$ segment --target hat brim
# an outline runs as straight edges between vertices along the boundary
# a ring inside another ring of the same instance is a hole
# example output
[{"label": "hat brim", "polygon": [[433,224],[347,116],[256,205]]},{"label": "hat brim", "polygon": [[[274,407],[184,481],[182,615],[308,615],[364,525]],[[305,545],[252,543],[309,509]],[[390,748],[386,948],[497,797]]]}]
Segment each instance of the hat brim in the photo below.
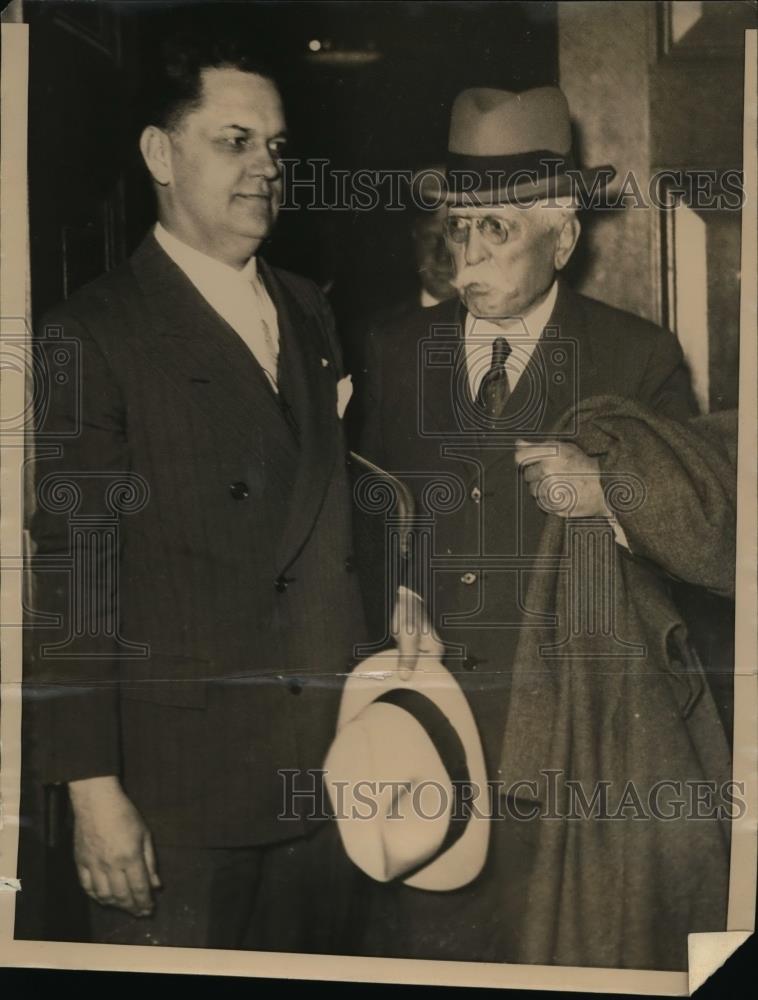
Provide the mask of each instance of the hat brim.
[{"label": "hat brim", "polygon": [[[403,882],[410,886],[431,891],[447,891],[459,888],[473,881],[482,870],[487,856],[490,830],[490,797],[483,751],[477,726],[467,700],[455,678],[436,658],[421,661],[409,680],[404,681],[399,678],[396,648],[383,651],[357,665],[345,682],[339,714],[337,732],[379,697],[388,691],[410,687],[431,699],[446,716],[457,732],[463,745],[473,793],[470,799],[471,813],[463,833],[450,847]],[[324,783],[329,791],[331,781],[327,772]],[[339,829],[343,839],[347,830]]]},{"label": "hat brim", "polygon": [[513,204],[528,208],[536,202],[553,197],[557,198],[570,197],[575,200],[578,208],[589,208],[597,194],[603,191],[616,175],[615,168],[607,164],[598,167],[572,171],[534,181],[527,180],[511,185],[484,186],[474,190],[456,190],[455,185],[449,183],[449,174],[445,179],[445,184],[441,184],[441,175],[437,173],[426,174],[420,179],[419,190],[425,204],[469,207],[509,205]]},{"label": "hat brim", "polygon": [[[453,792],[445,766],[432,741],[419,722],[402,708],[374,700],[359,715],[342,726],[325,759],[326,784],[335,812],[344,849],[354,863],[376,881],[388,882],[418,868],[437,854],[444,842],[448,831]],[[439,791],[439,799],[429,808],[420,803],[424,793],[419,782]]]}]

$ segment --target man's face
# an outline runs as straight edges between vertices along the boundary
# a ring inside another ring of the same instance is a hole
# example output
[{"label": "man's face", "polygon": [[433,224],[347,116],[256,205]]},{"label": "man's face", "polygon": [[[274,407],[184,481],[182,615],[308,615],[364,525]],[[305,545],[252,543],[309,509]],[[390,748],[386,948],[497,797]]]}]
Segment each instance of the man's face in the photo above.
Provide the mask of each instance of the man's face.
[{"label": "man's face", "polygon": [[452,266],[445,239],[445,223],[447,215],[446,209],[442,208],[433,212],[425,213],[416,220],[413,227],[413,236],[416,266],[422,286],[430,295],[439,300],[449,299],[455,295],[455,289],[451,286]]},{"label": "man's face", "polygon": [[258,75],[234,69],[205,69],[202,73],[202,101],[199,107],[187,113],[170,135],[171,153],[171,176],[167,194],[173,225],[179,236],[189,240],[198,249],[223,259],[225,250],[252,241],[254,250],[269,233],[276,219],[282,196],[282,179],[279,159],[283,151],[286,127],[279,93],[272,82]]},{"label": "man's face", "polygon": [[[553,282],[556,266],[557,232],[548,225],[549,216],[539,207],[498,206],[490,208],[451,207],[449,214],[450,220],[466,220],[450,223],[454,227],[458,226],[458,238],[466,237],[458,243],[448,235],[448,246],[453,262],[455,274],[453,282],[469,312],[478,317],[501,318],[523,314],[548,291]],[[503,242],[497,243],[487,239],[488,234]],[[483,229],[478,228],[475,222],[484,220]]]}]

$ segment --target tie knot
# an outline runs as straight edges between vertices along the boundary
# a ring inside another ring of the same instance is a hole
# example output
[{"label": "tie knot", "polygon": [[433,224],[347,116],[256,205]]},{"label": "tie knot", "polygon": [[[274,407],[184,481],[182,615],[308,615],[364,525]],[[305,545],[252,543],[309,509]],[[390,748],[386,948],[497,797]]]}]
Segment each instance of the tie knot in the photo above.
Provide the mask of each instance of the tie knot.
[{"label": "tie knot", "polygon": [[511,348],[505,337],[496,337],[493,343],[492,364],[493,367],[499,367],[504,366],[511,352]]}]

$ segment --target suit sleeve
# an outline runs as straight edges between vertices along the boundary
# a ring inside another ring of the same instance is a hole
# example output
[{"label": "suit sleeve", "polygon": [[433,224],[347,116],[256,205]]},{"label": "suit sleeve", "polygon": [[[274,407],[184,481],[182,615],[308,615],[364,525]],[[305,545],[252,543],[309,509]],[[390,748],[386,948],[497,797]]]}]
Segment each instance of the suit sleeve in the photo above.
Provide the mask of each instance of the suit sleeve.
[{"label": "suit sleeve", "polygon": [[[385,515],[356,509],[356,538],[361,570],[360,574],[366,618],[371,638],[377,640],[387,638],[394,604],[394,594],[389,594],[387,588],[389,573],[387,546],[385,531]],[[358,381],[355,415],[357,425],[355,435],[358,453],[380,468],[392,472],[383,443],[382,413],[383,397],[383,340],[385,335],[381,329],[369,331],[365,341],[364,366]],[[412,589],[413,573],[407,559],[401,559],[396,569],[398,583]]]},{"label": "suit sleeve", "polygon": [[639,398],[656,412],[666,417],[682,422],[696,415],[698,410],[691,387],[690,374],[677,338],[666,331],[662,331],[655,339],[642,380]]},{"label": "suit sleeve", "polygon": [[383,445],[382,422],[382,355],[381,348],[382,338],[380,332],[372,330],[366,338],[365,357],[365,367],[359,383],[356,410],[360,424],[358,436],[360,454],[380,467],[386,467],[386,457]]},{"label": "suit sleeve", "polygon": [[[689,371],[677,338],[668,331],[660,330],[653,341],[653,345],[640,387],[639,398],[658,414],[683,423],[698,414],[698,408],[692,391]],[[615,540],[627,553],[636,554],[621,525],[616,519],[613,523]]]},{"label": "suit sleeve", "polygon": [[118,615],[116,578],[120,537],[108,504],[108,488],[129,470],[125,412],[120,389],[101,351],[83,324],[68,314],[62,319],[47,318],[45,326],[55,323],[76,352],[77,362],[73,375],[77,385],[62,391],[51,378],[47,411],[37,428],[34,509],[30,524],[33,547],[32,621],[27,640],[26,692],[31,694],[36,770],[43,783],[52,783],[120,773],[120,756],[118,690]]}]

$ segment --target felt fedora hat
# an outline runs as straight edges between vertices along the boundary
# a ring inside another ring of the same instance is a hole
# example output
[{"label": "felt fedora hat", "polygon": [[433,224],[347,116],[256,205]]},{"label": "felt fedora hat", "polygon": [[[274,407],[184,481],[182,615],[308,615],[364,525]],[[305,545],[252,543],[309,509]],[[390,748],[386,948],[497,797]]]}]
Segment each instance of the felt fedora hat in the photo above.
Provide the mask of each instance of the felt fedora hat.
[{"label": "felt fedora hat", "polygon": [[490,803],[483,752],[477,727],[466,698],[455,680],[437,658],[422,659],[408,681],[399,678],[396,649],[380,652],[357,666],[347,680],[342,698],[336,734],[324,764],[324,779],[346,853],[367,875],[380,882],[399,880],[412,887],[433,891],[453,890],[469,883],[482,871],[489,842]]},{"label": "felt fedora hat", "polygon": [[573,158],[569,109],[565,96],[558,87],[541,87],[518,93],[490,88],[476,88],[463,91],[456,99],[452,108],[445,176],[431,171],[420,181],[424,200],[445,200],[448,204],[465,205],[527,204],[543,198],[570,196],[580,199],[589,192],[602,189],[615,175],[615,169],[609,165],[580,171]]}]

